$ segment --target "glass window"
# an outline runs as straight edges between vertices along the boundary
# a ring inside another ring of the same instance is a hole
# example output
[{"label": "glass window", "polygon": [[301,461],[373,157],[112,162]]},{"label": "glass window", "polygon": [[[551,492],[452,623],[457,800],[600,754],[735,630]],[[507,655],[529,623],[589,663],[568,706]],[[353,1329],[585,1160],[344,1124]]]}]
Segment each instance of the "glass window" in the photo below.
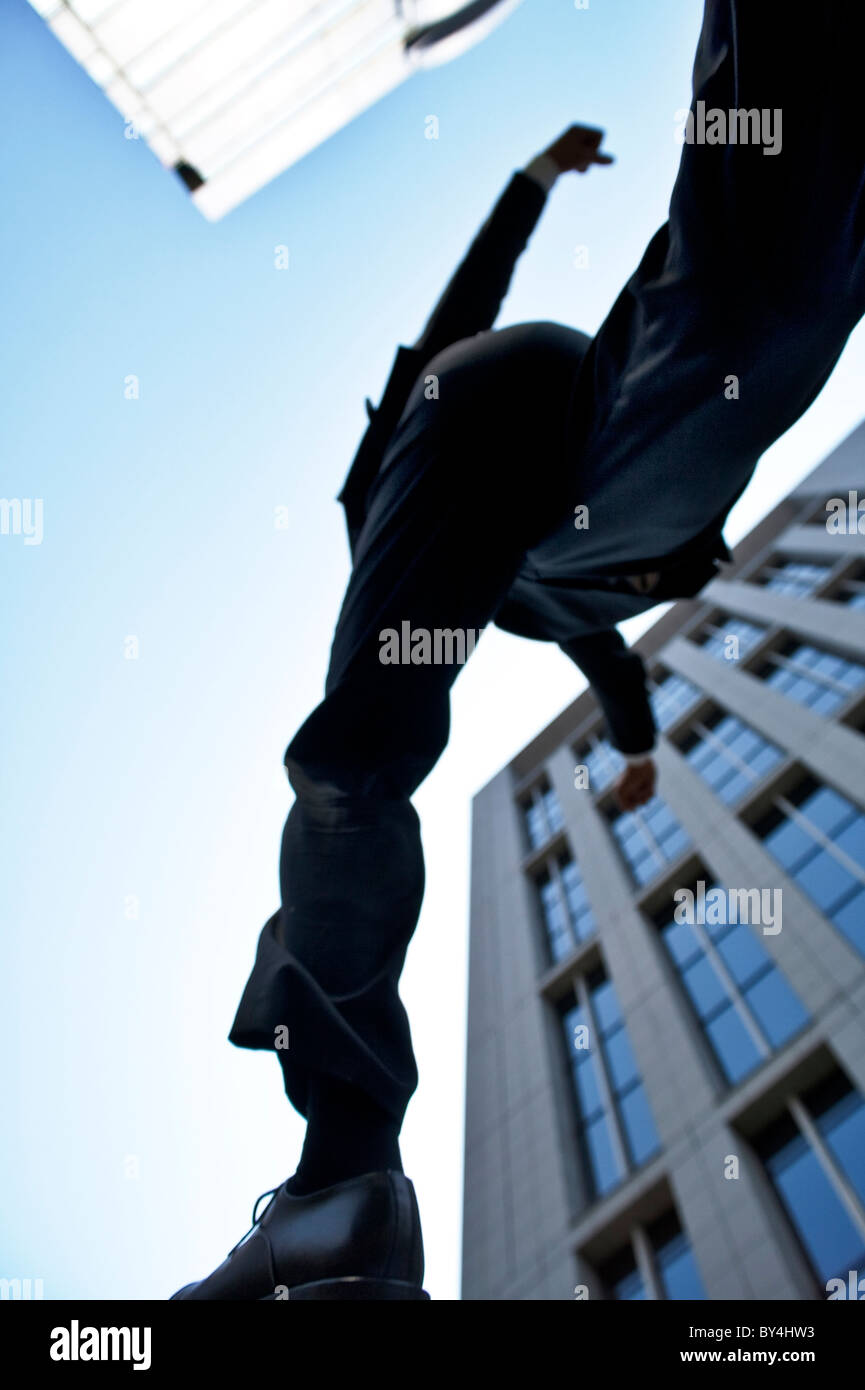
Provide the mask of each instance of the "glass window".
[{"label": "glass window", "polygon": [[538,849],[563,828],[564,823],[558,798],[548,782],[544,780],[532,792],[529,799],[523,802],[522,807],[527,834],[531,849]]},{"label": "glass window", "polygon": [[836,602],[844,604],[857,609],[865,609],[865,565],[858,565],[839,585],[835,591],[827,597]]},{"label": "glass window", "polygon": [[599,1269],[599,1274],[610,1299],[617,1301],[638,1301],[645,1300],[647,1296],[643,1279],[638,1267],[633,1250],[630,1244]]},{"label": "glass window", "polygon": [[659,681],[650,681],[651,692],[650,697],[656,725],[661,730],[665,730],[703,697],[700,690],[681,676],[670,674]]},{"label": "glass window", "polygon": [[550,858],[536,881],[546,933],[549,956],[553,963],[557,963],[571,954],[577,946],[594,934],[597,928],[578,865],[568,853],[564,852],[554,859]]},{"label": "glass window", "polygon": [[558,800],[554,791],[549,787],[541,794],[550,834],[556,833],[563,828],[564,823]]},{"label": "glass window", "polygon": [[659,1142],[613,986],[601,970],[577,983],[577,1004],[567,1009],[562,1016],[577,1105],[578,1127],[593,1194],[599,1198],[620,1184],[631,1169],[638,1167],[659,1151]]},{"label": "glass window", "polygon": [[865,687],[865,667],[861,664],[821,650],[813,645],[790,641],[777,651],[768,654],[766,661],[753,673],[773,688],[824,717],[832,715],[848,701],[853,693]]},{"label": "glass window", "polygon": [[805,597],[813,594],[827,578],[832,567],[825,563],[806,563],[798,561],[786,561],[769,566],[763,571],[757,582],[774,591],[796,597]]},{"label": "glass window", "polygon": [[[758,1137],[755,1146],[821,1283],[840,1277],[847,1284],[849,1271],[854,1271],[857,1280],[865,1274],[865,1239],[842,1201],[834,1179],[819,1158],[807,1134],[800,1129],[792,1114],[785,1114]],[[862,1200],[865,1195],[865,1108],[862,1097],[839,1072],[800,1098],[837,1165]]]},{"label": "glass window", "polygon": [[719,619],[717,623],[707,624],[697,636],[697,642],[707,653],[720,660],[731,661],[743,658],[762,641],[768,632],[768,628],[737,618],[727,616]]},{"label": "glass window", "polygon": [[[645,1228],[644,1233],[655,1280],[664,1300],[704,1300],[706,1296],[689,1243],[675,1213],[671,1211]],[[647,1289],[636,1255],[637,1230],[628,1243],[598,1270],[609,1298],[616,1301],[646,1300],[653,1296]]]},{"label": "glass window", "polygon": [[540,847],[545,841],[547,837],[547,831],[542,804],[538,801],[533,801],[523,807],[530,847],[534,849]]},{"label": "glass window", "polygon": [[862,1241],[853,1227],[838,1195],[815,1155],[802,1134],[798,1133],[783,1149],[767,1162],[768,1172],[811,1258],[818,1275],[825,1281],[843,1272],[845,1279],[849,1267],[859,1268]]},{"label": "glass window", "polygon": [[559,886],[555,879],[548,876],[543,876],[537,881],[543,917],[546,927],[549,949],[553,961],[558,961],[568,954],[573,948],[565,906]]},{"label": "glass window", "polygon": [[783,752],[735,716],[717,711],[693,726],[682,745],[682,750],[687,760],[717,795],[728,805],[735,804],[742,796],[783,759]]},{"label": "glass window", "polygon": [[865,956],[865,813],[835,790],[821,785],[809,776],[787,798],[777,798],[772,811],[753,827],[769,851],[819,908],[839,929],[859,953]]},{"label": "glass window", "polygon": [[594,1190],[599,1197],[604,1195],[618,1185],[625,1176],[614,1152],[609,1119],[605,1114],[585,1123],[584,1136],[592,1171]]},{"label": "glass window", "polygon": [[857,1091],[852,1088],[816,1116],[816,1123],[835,1160],[855,1190],[861,1203],[865,1206],[865,1105]]},{"label": "glass window", "polygon": [[617,1096],[622,1121],[632,1162],[638,1166],[648,1161],[659,1149],[659,1143],[643,1086],[639,1080],[631,1089]]},{"label": "glass window", "polygon": [[659,874],[667,864],[677,858],[692,842],[664,802],[656,795],[643,807],[630,813],[611,812],[611,830],[636,883],[641,886],[647,884]]},{"label": "glass window", "polygon": [[656,1271],[666,1299],[679,1301],[688,1300],[704,1300],[706,1296],[689,1243],[674,1212],[670,1212],[647,1228],[647,1233],[653,1252]]},{"label": "glass window", "polygon": [[581,749],[575,754],[578,765],[585,765],[588,773],[589,789],[596,794],[604,791],[618,776],[624,766],[624,759],[621,753],[606,739],[594,737]]},{"label": "glass window", "polygon": [[635,1270],[621,1279],[614,1285],[613,1298],[622,1301],[636,1301],[645,1300],[645,1290],[642,1279],[638,1272]]},{"label": "glass window", "polygon": [[[736,1084],[755,1069],[773,1051],[784,1045],[809,1022],[807,1013],[775,965],[759,937],[760,924],[740,920],[745,914],[741,899],[733,899],[722,897],[718,922],[678,922],[665,913],[658,922],[662,940],[704,1032],[729,1084]],[[695,917],[713,915],[698,911],[699,898],[693,885]],[[707,895],[717,885],[703,880]]]}]

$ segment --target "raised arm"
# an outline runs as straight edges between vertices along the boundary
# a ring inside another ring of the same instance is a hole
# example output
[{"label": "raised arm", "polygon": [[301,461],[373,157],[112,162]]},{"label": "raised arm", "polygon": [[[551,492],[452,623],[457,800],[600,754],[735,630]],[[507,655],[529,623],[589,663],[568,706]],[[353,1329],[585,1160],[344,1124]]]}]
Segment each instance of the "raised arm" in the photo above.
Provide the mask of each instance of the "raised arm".
[{"label": "raised arm", "polygon": [[603,711],[611,741],[624,757],[627,764],[616,785],[616,797],[622,810],[631,810],[651,799],[655,788],[656,772],[652,755],[656,740],[656,726],[648,692],[645,667],[640,654],[629,649],[618,631],[614,628],[578,637],[558,645],[579,667],[589,682]]},{"label": "raised arm", "polygon": [[344,508],[352,551],[364,519],[369,486],[379,470],[385,449],[420,371],[430,358],[453,342],[492,327],[510,283],[513,269],[543,209],[548,190],[561,173],[571,170],[585,172],[593,163],[609,164],[612,157],[599,153],[602,131],[574,125],[523,169],[514,174],[441,297],[415,345],[400,346],[379,406],[367,401],[369,423],[338,497]]},{"label": "raised arm", "polygon": [[509,288],[516,263],[525,248],[544,207],[547,194],[560,174],[571,170],[584,173],[594,164],[612,164],[612,156],[600,153],[603,131],[575,124],[521,170],[515,172],[444,291],[414,347],[428,359],[453,342],[491,328]]}]

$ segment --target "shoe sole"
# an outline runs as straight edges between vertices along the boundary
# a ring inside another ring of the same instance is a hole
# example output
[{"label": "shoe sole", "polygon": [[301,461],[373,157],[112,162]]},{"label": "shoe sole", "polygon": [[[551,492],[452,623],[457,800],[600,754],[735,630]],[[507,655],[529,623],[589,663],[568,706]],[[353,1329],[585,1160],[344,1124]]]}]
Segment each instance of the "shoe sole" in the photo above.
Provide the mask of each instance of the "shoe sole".
[{"label": "shoe sole", "polygon": [[[288,1290],[286,1301],[307,1300],[347,1300],[372,1301],[391,1300],[430,1301],[430,1295],[419,1286],[402,1281],[361,1277],[346,1277],[307,1283]],[[259,1301],[281,1301],[275,1293]]]}]

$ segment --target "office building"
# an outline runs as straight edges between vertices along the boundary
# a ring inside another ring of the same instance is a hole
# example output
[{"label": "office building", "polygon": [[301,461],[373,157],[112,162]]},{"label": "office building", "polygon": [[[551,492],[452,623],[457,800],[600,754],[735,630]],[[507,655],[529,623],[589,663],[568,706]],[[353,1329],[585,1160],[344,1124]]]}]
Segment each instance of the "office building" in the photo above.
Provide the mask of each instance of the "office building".
[{"label": "office building", "polygon": [[612,793],[623,759],[609,744],[593,693],[585,691],[478,794],[473,805],[463,1273],[463,1299],[602,1299],[815,1300],[865,1279],[865,499],[864,422],[743,540],[729,566],[695,599],[674,604],[636,644],[647,665],[659,734],[657,795],[645,808],[623,815]]}]

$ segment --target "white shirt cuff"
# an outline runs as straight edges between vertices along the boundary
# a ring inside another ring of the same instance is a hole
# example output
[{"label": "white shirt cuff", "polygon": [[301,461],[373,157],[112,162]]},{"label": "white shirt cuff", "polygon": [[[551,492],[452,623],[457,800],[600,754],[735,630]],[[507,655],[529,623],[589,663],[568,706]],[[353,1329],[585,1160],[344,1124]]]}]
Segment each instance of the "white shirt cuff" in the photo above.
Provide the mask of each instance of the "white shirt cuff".
[{"label": "white shirt cuff", "polygon": [[524,166],[521,172],[534,180],[548,193],[561,172],[559,167],[550,155],[543,153],[536,156]]},{"label": "white shirt cuff", "polygon": [[651,758],[655,750],[657,745],[653,744],[649,750],[641,753],[632,754],[620,753],[627,764],[637,764],[642,763]]}]

